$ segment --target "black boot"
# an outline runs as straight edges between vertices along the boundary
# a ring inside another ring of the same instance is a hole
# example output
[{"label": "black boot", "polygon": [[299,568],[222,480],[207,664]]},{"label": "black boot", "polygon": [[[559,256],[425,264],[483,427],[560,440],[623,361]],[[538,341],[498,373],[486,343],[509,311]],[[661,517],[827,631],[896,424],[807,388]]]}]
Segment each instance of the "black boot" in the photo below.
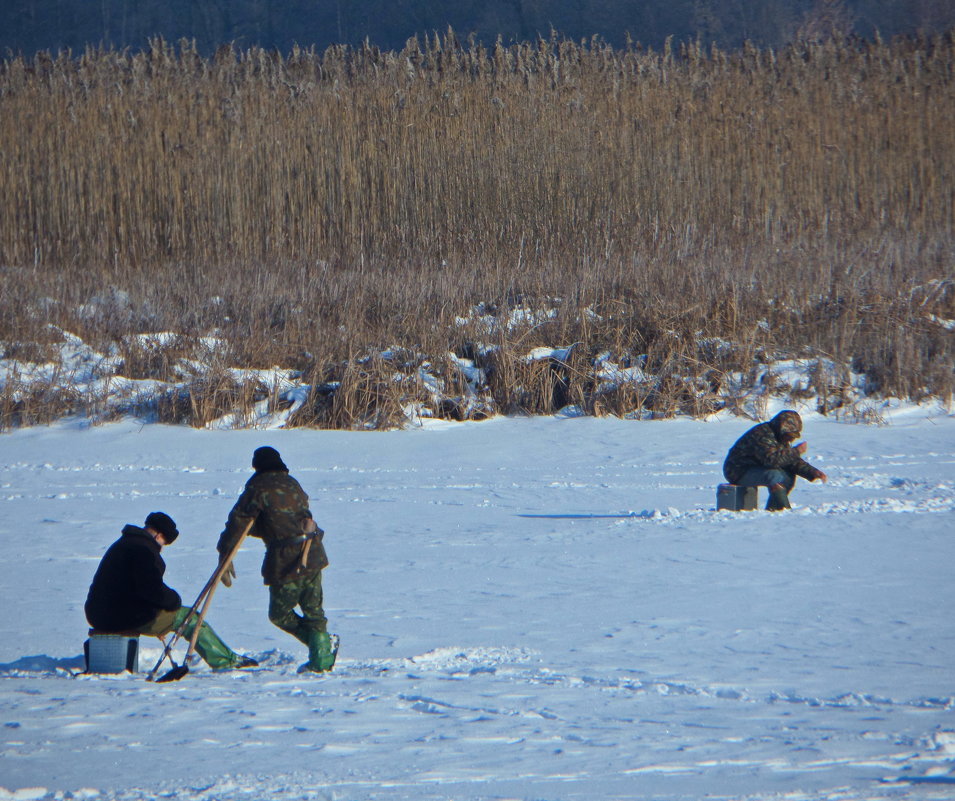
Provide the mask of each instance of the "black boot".
[{"label": "black boot", "polygon": [[781,511],[791,508],[787,489],[783,484],[779,483],[769,487],[769,496],[766,507],[766,511]]}]

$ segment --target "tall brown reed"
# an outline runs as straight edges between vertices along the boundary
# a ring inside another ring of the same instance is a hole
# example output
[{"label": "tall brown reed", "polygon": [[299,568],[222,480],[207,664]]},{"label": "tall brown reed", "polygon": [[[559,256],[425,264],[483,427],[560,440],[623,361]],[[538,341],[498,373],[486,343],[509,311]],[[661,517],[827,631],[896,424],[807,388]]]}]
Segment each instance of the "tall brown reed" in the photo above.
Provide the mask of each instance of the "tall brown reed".
[{"label": "tall brown reed", "polygon": [[[211,59],[200,58],[192,44],[154,41],[144,53],[91,50],[0,61],[0,290],[23,301],[0,312],[0,340],[40,340],[50,318],[92,339],[115,340],[137,330],[171,330],[188,337],[215,330],[231,343],[231,363],[241,366],[289,365],[309,369],[344,363],[357,352],[398,343],[438,356],[467,337],[453,321],[477,303],[557,305],[554,321],[503,336],[500,358],[519,357],[530,345],[580,343],[581,352],[650,353],[662,369],[677,362],[698,375],[747,367],[758,351],[823,353],[866,370],[880,391],[912,396],[953,391],[951,332],[934,321],[955,318],[952,259],[955,192],[955,47],[954,38],[794,45],[784,50],[711,51],[692,44],[655,53],[553,39],[490,48],[463,44],[451,32],[386,53],[371,46],[273,53],[224,47]],[[548,409],[553,402],[552,374],[540,367],[493,391],[505,408]],[[82,310],[111,286],[130,296],[130,307],[92,316]],[[714,336],[736,344],[710,359],[698,343]],[[560,391],[584,399],[587,389],[564,376]],[[364,418],[348,404],[335,413],[344,421]],[[356,377],[362,397],[383,397]]]}]

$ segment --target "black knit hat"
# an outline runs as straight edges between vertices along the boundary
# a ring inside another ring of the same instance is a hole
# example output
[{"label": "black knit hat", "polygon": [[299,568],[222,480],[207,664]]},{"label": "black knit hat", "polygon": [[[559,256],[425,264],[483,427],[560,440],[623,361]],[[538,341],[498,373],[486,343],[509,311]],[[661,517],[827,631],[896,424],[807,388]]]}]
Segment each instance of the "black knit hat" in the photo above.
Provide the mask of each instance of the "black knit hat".
[{"label": "black knit hat", "polygon": [[167,545],[170,544],[178,537],[179,533],[174,521],[168,514],[161,512],[152,512],[147,517],[145,521],[145,526],[151,528],[162,535]]},{"label": "black knit hat", "polygon": [[261,472],[281,471],[288,472],[288,469],[277,450],[268,446],[264,446],[255,450],[252,459],[252,466],[256,471]]}]

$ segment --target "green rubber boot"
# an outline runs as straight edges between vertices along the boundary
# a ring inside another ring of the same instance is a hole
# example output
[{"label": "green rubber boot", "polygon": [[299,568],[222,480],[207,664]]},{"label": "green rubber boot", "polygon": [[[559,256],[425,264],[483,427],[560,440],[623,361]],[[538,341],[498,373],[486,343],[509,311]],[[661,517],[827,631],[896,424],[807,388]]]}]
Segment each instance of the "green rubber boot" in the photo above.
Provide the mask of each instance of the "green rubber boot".
[{"label": "green rubber boot", "polygon": [[[214,670],[225,670],[257,666],[257,662],[253,659],[236,653],[224,643],[208,623],[203,622],[197,638],[195,650],[204,661]],[[193,616],[187,624],[183,632],[183,639],[189,641],[195,629],[196,616]],[[174,628],[178,628],[182,620],[190,610],[186,608],[181,608],[177,616]]]},{"label": "green rubber boot", "polygon": [[768,488],[770,492],[766,507],[767,511],[780,511],[792,508],[791,507],[786,487],[782,484],[775,484]]},{"label": "green rubber boot", "polygon": [[309,661],[301,667],[300,672],[313,672],[320,673],[330,671],[335,664],[338,648],[338,637],[330,635],[323,631],[311,631],[308,638]]}]

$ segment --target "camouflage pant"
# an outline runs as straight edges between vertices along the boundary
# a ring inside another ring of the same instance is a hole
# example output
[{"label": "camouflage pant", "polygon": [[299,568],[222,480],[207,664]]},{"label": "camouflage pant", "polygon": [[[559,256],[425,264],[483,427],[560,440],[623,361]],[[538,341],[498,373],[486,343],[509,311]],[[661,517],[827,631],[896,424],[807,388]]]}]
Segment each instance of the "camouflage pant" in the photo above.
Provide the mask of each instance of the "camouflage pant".
[{"label": "camouflage pant", "polygon": [[[313,575],[280,584],[270,585],[269,619],[275,625],[298,639],[307,645],[309,632],[325,632],[327,623],[323,608],[323,596],[320,571]],[[295,612],[296,605],[302,610],[302,616]]]}]

